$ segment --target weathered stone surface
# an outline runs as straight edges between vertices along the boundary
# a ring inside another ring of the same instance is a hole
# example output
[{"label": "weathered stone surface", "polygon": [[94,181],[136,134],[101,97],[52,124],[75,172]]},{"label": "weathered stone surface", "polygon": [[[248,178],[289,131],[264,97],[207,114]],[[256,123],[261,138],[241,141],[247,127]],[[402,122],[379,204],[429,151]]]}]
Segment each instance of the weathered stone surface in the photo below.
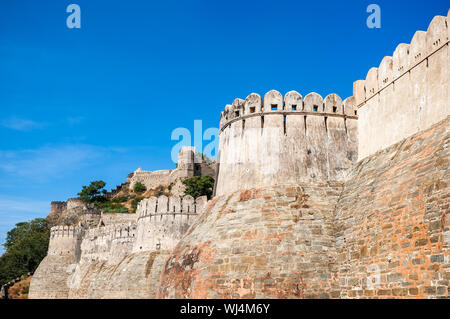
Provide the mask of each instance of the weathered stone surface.
[{"label": "weathered stone surface", "polygon": [[[405,291],[397,289],[408,287],[408,297],[424,297],[435,296],[439,280],[443,279],[449,266],[449,245],[445,241],[445,235],[449,230],[450,171],[449,167],[450,151],[448,145],[450,138],[450,117],[425,131],[417,134],[393,146],[364,159],[353,171],[351,177],[346,183],[336,209],[336,248],[339,252],[338,276],[341,282],[347,284],[341,285],[341,297],[352,297],[350,291],[357,288],[367,290],[384,297],[405,297]],[[360,280],[353,282],[347,280],[356,276]],[[375,284],[370,284],[369,280],[374,280]]]},{"label": "weathered stone surface", "polygon": [[314,185],[286,185],[241,191],[228,195],[214,198],[208,205],[189,233],[181,240],[168,260],[161,279],[161,286],[158,296],[162,298],[310,298],[329,297],[337,290],[334,240],[333,210],[343,186],[338,183],[326,183]]}]

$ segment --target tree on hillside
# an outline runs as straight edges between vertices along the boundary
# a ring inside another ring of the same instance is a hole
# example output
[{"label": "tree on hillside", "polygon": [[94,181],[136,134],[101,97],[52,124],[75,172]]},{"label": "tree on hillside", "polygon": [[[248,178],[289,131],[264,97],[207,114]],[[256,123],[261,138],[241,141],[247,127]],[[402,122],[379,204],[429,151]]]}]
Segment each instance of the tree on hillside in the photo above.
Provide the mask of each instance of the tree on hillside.
[{"label": "tree on hillside", "polygon": [[214,180],[211,176],[207,175],[202,177],[197,176],[184,180],[183,182],[186,186],[185,195],[190,195],[195,198],[202,196],[207,196],[208,199],[210,199],[212,195],[214,184]]},{"label": "tree on hillside", "polygon": [[6,250],[4,254],[0,258],[0,286],[20,276],[29,272],[34,272],[47,253],[49,240],[50,231],[48,223],[46,219],[39,218],[31,221],[19,223],[11,230],[7,233],[7,237],[4,246]]},{"label": "tree on hillside", "polygon": [[106,184],[104,181],[92,181],[89,186],[84,186],[82,187],[82,191],[78,193],[78,194],[83,201],[87,203],[94,203],[103,202],[105,199],[104,195],[108,192],[104,189],[104,188]]},{"label": "tree on hillside", "polygon": [[140,194],[145,192],[147,190],[146,186],[142,183],[140,182],[136,182],[133,188],[133,190],[136,194]]}]

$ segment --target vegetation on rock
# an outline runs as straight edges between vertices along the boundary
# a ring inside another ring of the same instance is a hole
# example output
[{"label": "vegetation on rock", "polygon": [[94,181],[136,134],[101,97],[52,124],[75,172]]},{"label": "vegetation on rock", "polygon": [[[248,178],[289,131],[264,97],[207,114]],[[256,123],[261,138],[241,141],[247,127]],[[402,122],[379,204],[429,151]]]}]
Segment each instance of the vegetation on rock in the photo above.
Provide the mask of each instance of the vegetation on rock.
[{"label": "vegetation on rock", "polygon": [[136,194],[140,194],[144,193],[147,189],[145,185],[140,182],[136,182],[133,188],[133,190]]}]

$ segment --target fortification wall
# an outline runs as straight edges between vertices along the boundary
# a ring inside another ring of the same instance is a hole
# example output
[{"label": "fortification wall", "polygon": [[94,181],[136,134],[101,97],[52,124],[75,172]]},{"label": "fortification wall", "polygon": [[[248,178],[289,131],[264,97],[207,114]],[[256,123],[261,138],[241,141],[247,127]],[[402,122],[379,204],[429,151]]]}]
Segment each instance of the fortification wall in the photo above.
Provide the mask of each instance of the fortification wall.
[{"label": "fortification wall", "polygon": [[264,102],[258,94],[252,93],[245,100],[237,99],[222,112],[220,123],[219,158],[219,168],[216,195],[224,194],[239,190],[286,183],[314,183],[330,181],[343,181],[348,171],[357,159],[357,115],[355,111],[355,100],[352,96],[344,101],[334,93],[324,99],[316,93],[310,93],[304,98],[295,91],[288,92],[284,97],[277,91],[273,90],[264,95]]},{"label": "fortification wall", "polygon": [[336,278],[336,251],[334,247],[334,208],[342,188],[342,183],[329,183],[320,184],[283,185],[240,191],[217,197],[209,201],[202,214],[175,248],[168,259],[162,272],[158,297],[163,298],[304,298],[333,297],[339,294]]},{"label": "fortification wall", "polygon": [[190,195],[182,197],[174,196],[169,197],[165,196],[155,197],[151,197],[140,202],[137,209],[137,237],[133,248],[133,252],[147,251],[172,250],[181,238],[186,232],[200,213],[207,200],[205,196],[195,199]]},{"label": "fortification wall", "polygon": [[392,57],[388,56],[383,59],[378,68],[370,69],[365,80],[361,80],[354,83],[354,95],[358,109],[359,121],[359,159],[362,159],[429,127],[450,115],[449,86],[450,67],[449,52],[449,17],[435,16],[429,26],[427,32],[417,31],[409,44],[399,44],[394,52]]},{"label": "fortification wall", "polygon": [[69,293],[69,288],[67,283],[70,275],[75,271],[75,268],[81,257],[81,243],[84,233],[84,228],[80,227],[66,226],[57,226],[51,228],[49,246],[47,255],[40,264],[34,274],[30,283],[29,296],[30,299],[46,298],[67,298]]},{"label": "fortification wall", "polygon": [[137,214],[128,214],[108,213],[102,213],[101,216],[101,221],[105,227],[106,226],[116,224],[122,224],[135,223],[137,219]]},{"label": "fortification wall", "polygon": [[70,288],[68,294],[68,298],[100,299],[105,298],[118,299],[116,298],[129,299],[142,299],[155,298],[161,271],[169,253],[169,251],[149,251],[129,254],[116,264],[109,264],[103,261],[96,261],[78,264],[74,273],[69,277],[68,284]]},{"label": "fortification wall", "polygon": [[354,170],[345,185],[336,210],[336,247],[340,253],[337,260],[338,272],[342,298],[436,298],[449,297],[450,275],[450,150],[448,146],[450,141],[450,116],[447,119],[422,132],[364,159]]},{"label": "fortification wall", "polygon": [[103,261],[109,264],[115,264],[131,253],[132,248],[136,238],[136,224],[117,224],[101,227],[87,229],[85,235],[81,243],[81,250],[80,263],[86,263],[96,261]]},{"label": "fortification wall", "polygon": [[182,179],[189,178],[194,176],[194,166],[195,148],[191,147],[182,147],[181,151],[178,156],[177,164],[177,168],[174,170],[148,171],[143,171],[139,169],[132,173],[127,179],[127,184],[129,184],[129,188],[132,190],[136,182],[142,183],[149,189],[153,189],[161,185],[166,186],[176,182],[178,179]]}]

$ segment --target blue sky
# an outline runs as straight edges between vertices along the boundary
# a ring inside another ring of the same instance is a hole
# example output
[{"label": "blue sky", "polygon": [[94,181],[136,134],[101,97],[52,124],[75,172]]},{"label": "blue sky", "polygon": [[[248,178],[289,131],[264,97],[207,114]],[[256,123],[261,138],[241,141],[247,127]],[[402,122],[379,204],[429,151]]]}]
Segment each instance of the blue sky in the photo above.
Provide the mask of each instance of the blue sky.
[{"label": "blue sky", "polygon": [[[45,1],[1,0],[0,8],[0,242],[4,241],[5,233],[18,222],[48,215],[50,201],[74,197],[81,187],[93,180],[103,179],[109,189],[124,181],[127,174],[139,167],[148,170],[175,168],[170,156],[171,149],[178,141],[171,141],[171,133],[177,126],[193,130],[194,120],[202,120],[203,129],[218,126],[220,111],[237,97],[245,98],[252,91],[262,95],[271,89],[278,89],[282,94],[295,89],[303,95],[313,91],[323,94],[336,93],[345,98],[352,95],[352,82],[364,78],[371,66],[378,66],[384,55],[391,55],[399,42],[409,43],[416,30],[425,30],[434,15],[447,15],[448,1],[433,0],[423,1],[361,0],[339,1],[179,1],[103,1],[99,0]],[[66,25],[66,8],[71,2],[81,6],[81,29],[69,29]],[[381,7],[381,29],[368,29],[366,8],[372,2]]]}]

